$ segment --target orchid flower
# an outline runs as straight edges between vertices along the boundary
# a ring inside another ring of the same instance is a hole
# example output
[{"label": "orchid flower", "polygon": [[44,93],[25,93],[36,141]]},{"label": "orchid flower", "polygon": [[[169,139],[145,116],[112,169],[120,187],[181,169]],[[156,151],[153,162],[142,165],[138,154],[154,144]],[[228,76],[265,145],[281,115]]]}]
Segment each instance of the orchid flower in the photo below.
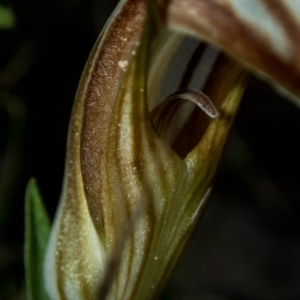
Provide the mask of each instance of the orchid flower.
[{"label": "orchid flower", "polygon": [[[244,65],[277,82],[295,98],[300,95],[299,81],[300,61],[296,51],[298,40],[294,28],[299,29],[299,16],[291,9],[292,1],[258,1],[184,0],[158,1],[158,5],[142,0],[127,0],[120,3],[100,35],[91,53],[82,76],[77,93],[70,123],[64,184],[61,199],[49,240],[44,261],[44,282],[49,299],[152,299],[160,292],[175,266],[205,208],[230,130],[247,82],[247,73]],[[206,44],[202,40],[212,43],[225,51],[229,56]],[[189,37],[190,32],[201,41]]]}]

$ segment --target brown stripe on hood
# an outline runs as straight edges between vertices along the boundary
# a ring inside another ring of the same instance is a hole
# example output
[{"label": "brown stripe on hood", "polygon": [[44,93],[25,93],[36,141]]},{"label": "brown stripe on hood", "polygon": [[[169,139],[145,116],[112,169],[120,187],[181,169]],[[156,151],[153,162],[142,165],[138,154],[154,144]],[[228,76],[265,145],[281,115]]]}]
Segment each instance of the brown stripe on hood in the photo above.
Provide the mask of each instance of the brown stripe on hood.
[{"label": "brown stripe on hood", "polygon": [[[259,73],[263,74],[283,87],[295,96],[300,98],[300,57],[297,55],[300,44],[300,24],[291,13],[292,8],[287,7],[288,4],[282,0],[274,1],[260,0],[261,7],[258,8],[270,18],[262,25],[256,25],[257,21],[256,16],[249,13],[249,18],[245,19],[239,12],[234,1],[230,0],[225,1],[211,0],[170,0],[167,15],[167,21],[171,27],[196,35],[218,46]],[[282,44],[264,30],[271,25],[266,23],[271,20],[274,27],[274,34],[279,27],[286,43]]]}]

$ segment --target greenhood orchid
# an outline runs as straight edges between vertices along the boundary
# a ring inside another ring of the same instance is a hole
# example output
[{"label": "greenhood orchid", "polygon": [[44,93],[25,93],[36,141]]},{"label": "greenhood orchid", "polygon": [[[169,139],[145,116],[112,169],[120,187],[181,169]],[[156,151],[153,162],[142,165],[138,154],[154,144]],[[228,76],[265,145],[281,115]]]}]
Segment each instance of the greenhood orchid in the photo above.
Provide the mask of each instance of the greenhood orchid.
[{"label": "greenhood orchid", "polygon": [[[186,246],[191,234],[205,207],[239,103],[247,82],[247,73],[242,65],[212,47],[187,37],[183,32],[191,32],[217,45],[280,84],[296,97],[300,94],[299,86],[295,83],[299,76],[299,57],[293,56],[294,44],[288,43],[293,37],[284,35],[284,50],[274,42],[272,34],[267,35],[271,25],[257,24],[254,29],[247,18],[239,19],[248,8],[256,11],[264,1],[252,1],[252,6],[243,1],[158,1],[157,7],[150,1],[128,0],[120,3],[97,40],[86,65],[77,93],[70,122],[65,177],[62,196],[49,241],[44,264],[44,277],[47,293],[51,299],[123,299],[152,299],[160,292]],[[290,70],[291,59],[295,59],[294,67],[287,78],[275,72],[278,68]],[[270,44],[262,48],[260,37],[255,30],[270,38]],[[252,28],[245,37],[239,23]],[[263,61],[267,52],[272,54],[272,62]],[[179,56],[182,64],[176,62]]]}]

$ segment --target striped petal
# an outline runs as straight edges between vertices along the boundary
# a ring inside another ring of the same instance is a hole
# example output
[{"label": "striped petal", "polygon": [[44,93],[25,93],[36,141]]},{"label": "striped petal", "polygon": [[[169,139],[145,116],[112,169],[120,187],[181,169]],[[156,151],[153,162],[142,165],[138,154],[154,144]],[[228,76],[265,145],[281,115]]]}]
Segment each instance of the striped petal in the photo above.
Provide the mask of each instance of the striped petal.
[{"label": "striped petal", "polygon": [[244,63],[253,71],[273,82],[277,88],[288,93],[291,99],[294,99],[296,104],[300,105],[299,99],[300,95],[300,58],[299,54],[300,44],[300,2],[291,0],[279,0],[275,1],[263,0],[170,0],[166,10],[168,22],[171,27],[181,31],[190,33],[216,45],[227,52],[233,57]]},{"label": "striped petal", "polygon": [[[55,219],[45,260],[45,284],[51,299],[92,299],[99,283],[103,277],[109,246],[104,238],[104,223],[103,214],[110,213],[102,205],[103,201],[100,196],[91,194],[99,182],[99,172],[105,162],[102,155],[104,147],[102,143],[107,130],[106,126],[112,116],[112,110],[119,87],[120,81],[124,75],[129,60],[133,57],[132,53],[140,39],[145,9],[144,1],[129,1],[120,3],[96,43],[87,63],[76,95],[69,130],[64,186],[58,211]],[[86,121],[87,116],[94,127],[89,127]],[[90,153],[96,153],[89,159],[86,155]],[[89,147],[89,153],[85,154],[85,147]],[[90,165],[85,168],[87,159]],[[86,181],[90,182],[85,185]]]}]

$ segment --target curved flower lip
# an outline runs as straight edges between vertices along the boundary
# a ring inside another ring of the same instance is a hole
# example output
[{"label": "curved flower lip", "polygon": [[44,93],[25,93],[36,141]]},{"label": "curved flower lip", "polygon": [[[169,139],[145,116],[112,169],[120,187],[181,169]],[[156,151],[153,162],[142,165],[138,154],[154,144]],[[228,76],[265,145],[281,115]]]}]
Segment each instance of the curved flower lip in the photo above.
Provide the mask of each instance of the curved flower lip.
[{"label": "curved flower lip", "polygon": [[166,15],[170,26],[182,31],[190,33],[199,37],[219,47],[248,66],[253,71],[269,79],[281,90],[285,89],[292,98],[299,98],[295,102],[299,107],[300,89],[300,58],[299,54],[300,44],[300,6],[298,1],[288,1],[284,0],[270,1],[261,0],[249,1],[223,0],[172,0],[167,3]]},{"label": "curved flower lip", "polygon": [[[194,89],[181,89],[167,97],[166,100],[159,104],[152,110],[151,114],[151,118],[156,130],[161,138],[171,145],[173,144],[177,136],[176,131],[174,133],[174,123],[180,128],[178,125],[178,120],[177,115],[180,110],[183,110],[184,103],[187,101],[194,103],[199,108],[208,116],[213,119],[220,118],[220,114],[217,110],[213,103],[205,94],[198,90]],[[199,132],[199,137],[202,134]]]},{"label": "curved flower lip", "polygon": [[[221,113],[221,117],[214,119],[206,125],[201,139],[183,160],[157,133],[148,108],[147,97],[148,63],[154,29],[153,18],[149,16],[146,22],[146,8],[144,0],[128,0],[121,3],[98,39],[86,65],[75,100],[70,124],[64,187],[60,205],[51,236],[45,262],[45,280],[50,296],[54,299],[92,299],[111,259],[120,238],[133,223],[134,228],[127,237],[109,295],[109,299],[152,299],[165,282],[187,242],[196,222],[202,213],[229,133],[230,128],[244,90],[246,77],[243,68],[224,55],[219,56],[212,70],[212,75],[205,84],[204,91]],[[196,115],[196,123],[202,124],[203,120]],[[215,108],[208,106],[207,111]]]},{"label": "curved flower lip", "polygon": [[[184,90],[179,90],[167,97],[164,106],[166,106],[172,101],[180,99],[185,100],[187,100],[193,102],[200,108],[210,117],[214,119],[220,117],[219,113],[211,101],[205,94],[198,90],[194,89],[182,89]],[[158,109],[156,108],[155,107],[154,111]]]}]

